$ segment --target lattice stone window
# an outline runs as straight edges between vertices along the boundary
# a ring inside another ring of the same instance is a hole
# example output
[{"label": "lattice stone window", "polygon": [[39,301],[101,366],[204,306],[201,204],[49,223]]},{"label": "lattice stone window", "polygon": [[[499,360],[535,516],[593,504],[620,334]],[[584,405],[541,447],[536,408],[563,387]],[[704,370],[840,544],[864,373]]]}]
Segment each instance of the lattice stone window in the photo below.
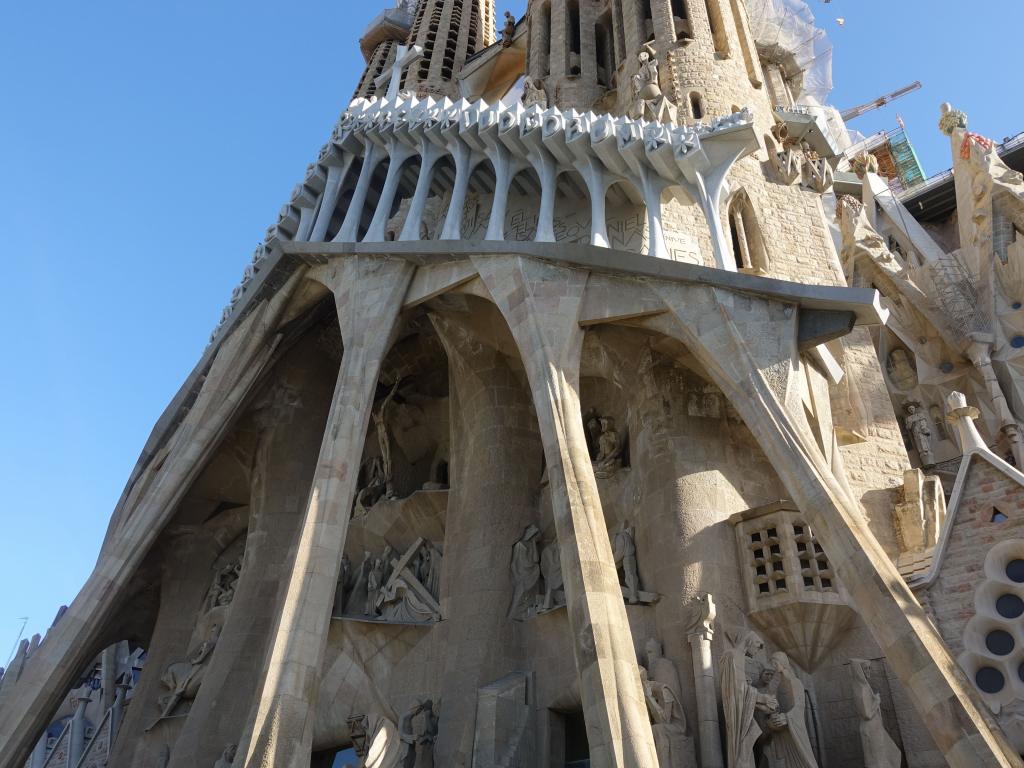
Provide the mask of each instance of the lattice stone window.
[{"label": "lattice stone window", "polygon": [[801,511],[791,501],[781,501],[734,515],[729,519],[735,530],[744,591],[750,620],[805,670],[813,670],[848,632],[854,617],[825,550]]},{"label": "lattice stone window", "polygon": [[821,592],[834,591],[834,577],[826,555],[813,533],[809,525],[800,522],[792,524],[799,559],[804,588]]},{"label": "lattice stone window", "polygon": [[749,534],[749,544],[754,570],[754,581],[760,595],[768,595],[787,591],[786,571],[780,538],[776,526],[755,531]]}]

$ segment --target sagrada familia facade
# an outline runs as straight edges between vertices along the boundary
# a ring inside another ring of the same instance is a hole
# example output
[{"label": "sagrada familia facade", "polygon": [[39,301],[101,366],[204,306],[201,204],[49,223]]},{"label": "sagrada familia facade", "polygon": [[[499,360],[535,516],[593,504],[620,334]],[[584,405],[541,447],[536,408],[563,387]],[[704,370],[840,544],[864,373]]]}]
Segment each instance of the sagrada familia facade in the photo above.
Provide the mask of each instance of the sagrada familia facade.
[{"label": "sagrada familia facade", "polygon": [[939,128],[950,138],[957,210],[943,222],[921,224],[880,175],[873,155],[852,153],[839,115],[816,96],[821,62],[800,52],[809,18],[800,0],[531,0],[525,18],[498,17],[493,0],[407,0],[382,11],[360,41],[368,66],[329,138],[258,247],[203,357],[155,427],[112,517],[94,573],[46,634],[24,642],[0,681],[0,768],[324,768],[336,765],[382,768],[988,768],[1020,766],[1024,740],[1024,331],[1024,180],[953,106],[943,106]]}]

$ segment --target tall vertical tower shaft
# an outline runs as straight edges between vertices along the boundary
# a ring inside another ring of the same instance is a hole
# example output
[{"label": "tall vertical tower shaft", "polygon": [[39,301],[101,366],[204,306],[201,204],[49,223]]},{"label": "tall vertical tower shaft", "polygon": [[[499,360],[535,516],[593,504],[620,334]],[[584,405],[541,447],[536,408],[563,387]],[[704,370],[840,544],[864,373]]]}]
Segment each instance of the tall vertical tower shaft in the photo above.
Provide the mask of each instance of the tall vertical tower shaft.
[{"label": "tall vertical tower shaft", "polygon": [[403,87],[422,95],[430,94],[457,98],[459,94],[455,78],[469,58],[495,41],[495,0],[420,0],[408,43],[423,47],[424,55],[421,61],[406,73]]}]

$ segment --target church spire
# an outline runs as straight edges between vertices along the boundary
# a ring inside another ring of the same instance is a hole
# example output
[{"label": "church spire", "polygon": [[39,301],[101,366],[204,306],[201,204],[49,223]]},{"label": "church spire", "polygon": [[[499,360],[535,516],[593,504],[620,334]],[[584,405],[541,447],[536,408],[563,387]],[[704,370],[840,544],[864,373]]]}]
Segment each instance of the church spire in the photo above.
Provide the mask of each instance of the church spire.
[{"label": "church spire", "polygon": [[424,55],[418,65],[409,70],[404,85],[406,89],[419,93],[458,98],[459,92],[455,79],[469,58],[479,51],[495,42],[495,0],[419,0],[408,43],[423,47]]},{"label": "church spire", "polygon": [[367,65],[354,94],[354,98],[366,98],[376,95],[383,95],[375,85],[375,81],[394,64],[398,47],[406,42],[410,34],[420,0],[397,0],[395,6],[384,10],[372,20],[360,40],[360,47]]}]

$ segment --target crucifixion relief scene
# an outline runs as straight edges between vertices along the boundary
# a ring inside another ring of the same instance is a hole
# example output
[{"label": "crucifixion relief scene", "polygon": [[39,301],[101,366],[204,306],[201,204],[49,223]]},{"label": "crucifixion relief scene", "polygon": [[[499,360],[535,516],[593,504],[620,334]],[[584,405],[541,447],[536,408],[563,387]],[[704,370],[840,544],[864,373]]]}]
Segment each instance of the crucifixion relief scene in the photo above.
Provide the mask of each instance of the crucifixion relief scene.
[{"label": "crucifixion relief scene", "polygon": [[954,174],[919,185],[893,160],[897,138],[868,142],[845,125],[861,112],[830,107],[831,45],[804,0],[529,0],[521,17],[489,0],[375,0],[381,11],[359,40],[366,71],[352,74],[355,92],[253,255],[200,360],[153,429],[115,510],[93,573],[46,633],[22,642],[0,678],[0,768],[1020,768],[1024,751],[1024,187],[1024,153],[973,132],[955,105],[935,105],[933,130],[949,143]]}]

